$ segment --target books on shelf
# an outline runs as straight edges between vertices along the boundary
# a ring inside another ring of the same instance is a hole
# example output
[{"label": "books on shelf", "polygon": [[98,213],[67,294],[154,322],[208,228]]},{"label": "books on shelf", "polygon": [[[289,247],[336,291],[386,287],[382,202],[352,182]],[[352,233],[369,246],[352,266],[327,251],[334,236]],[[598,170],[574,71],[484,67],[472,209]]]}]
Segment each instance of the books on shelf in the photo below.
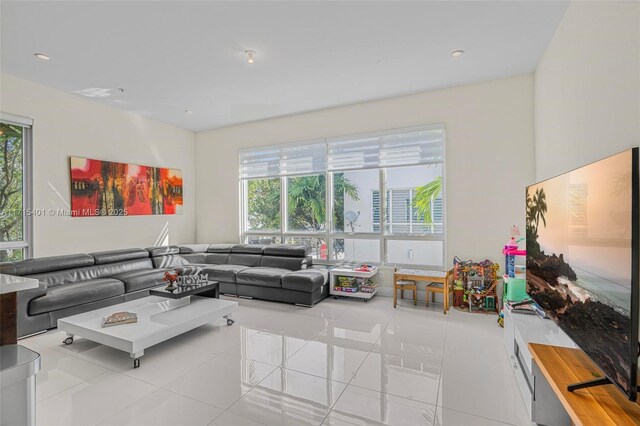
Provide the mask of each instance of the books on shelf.
[{"label": "books on shelf", "polygon": [[137,323],[138,318],[136,313],[128,312],[117,312],[108,316],[103,319],[102,327],[108,327],[125,324]]},{"label": "books on shelf", "polygon": [[335,286],[333,291],[349,293],[355,293],[359,291],[358,287],[349,287]]},{"label": "books on shelf", "polygon": [[362,292],[365,293],[374,293],[377,285],[373,283],[367,278],[362,278],[346,276],[336,276],[336,282],[334,285],[333,290],[337,292],[352,293]]}]

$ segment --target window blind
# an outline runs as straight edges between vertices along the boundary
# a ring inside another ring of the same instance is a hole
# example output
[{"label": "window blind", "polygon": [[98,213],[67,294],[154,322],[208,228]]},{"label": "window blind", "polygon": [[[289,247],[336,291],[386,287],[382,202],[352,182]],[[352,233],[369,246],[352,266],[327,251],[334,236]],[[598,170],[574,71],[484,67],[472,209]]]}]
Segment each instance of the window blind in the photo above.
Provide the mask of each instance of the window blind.
[{"label": "window blind", "polygon": [[292,175],[324,173],[326,170],[326,143],[318,143],[316,144],[308,144],[295,146],[291,146],[282,148],[281,171],[281,175]]},{"label": "window blind", "polygon": [[307,143],[299,145],[293,145],[281,147],[270,147],[244,151],[240,151],[240,177],[243,179],[251,179],[295,175],[324,173],[326,170],[326,144],[322,142],[320,143]]},{"label": "window blind", "polygon": [[444,163],[444,127],[439,125],[405,129],[393,130],[371,134],[334,138],[295,145],[289,145],[278,147],[263,147],[240,152],[240,178],[245,179],[323,173],[327,171],[338,171],[426,164]]},{"label": "window blind", "polygon": [[354,137],[328,139],[328,170],[332,171],[401,166],[442,163],[444,159],[444,127],[427,127],[385,132],[375,135]]},{"label": "window blind", "polygon": [[8,124],[16,125],[27,128],[31,128],[33,125],[33,119],[2,112],[0,112],[0,122]]},{"label": "window blind", "polygon": [[269,149],[259,149],[248,151],[244,151],[240,153],[240,177],[243,179],[251,179],[278,176],[280,175],[281,149],[276,148]]}]

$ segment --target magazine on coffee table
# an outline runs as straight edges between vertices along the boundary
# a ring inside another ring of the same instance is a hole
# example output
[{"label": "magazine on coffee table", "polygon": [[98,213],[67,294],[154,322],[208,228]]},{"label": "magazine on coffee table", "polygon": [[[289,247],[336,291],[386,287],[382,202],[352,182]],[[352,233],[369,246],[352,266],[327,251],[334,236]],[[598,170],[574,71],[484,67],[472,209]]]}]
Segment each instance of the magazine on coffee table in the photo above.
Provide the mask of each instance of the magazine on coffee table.
[{"label": "magazine on coffee table", "polygon": [[128,312],[117,312],[108,316],[103,319],[102,327],[109,327],[117,325],[135,323],[137,322],[138,318],[136,313]]}]

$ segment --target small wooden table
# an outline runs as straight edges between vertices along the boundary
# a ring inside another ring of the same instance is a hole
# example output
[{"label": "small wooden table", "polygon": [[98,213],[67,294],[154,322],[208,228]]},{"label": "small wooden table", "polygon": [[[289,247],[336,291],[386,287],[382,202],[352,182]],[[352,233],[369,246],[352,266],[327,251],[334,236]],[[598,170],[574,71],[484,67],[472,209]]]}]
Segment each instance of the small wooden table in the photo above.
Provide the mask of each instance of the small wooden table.
[{"label": "small wooden table", "polygon": [[595,379],[594,374],[604,375],[582,350],[540,344],[530,343],[529,348],[533,358],[570,417],[574,425],[581,426],[605,426],[640,425],[640,405],[636,402],[629,401],[627,397],[612,384],[577,390],[571,393],[567,389],[568,385],[583,381]]},{"label": "small wooden table", "polygon": [[397,269],[394,273],[394,309],[397,304],[397,281],[400,280],[424,281],[428,283],[435,282],[443,284],[444,314],[446,314],[449,308],[449,303],[450,291],[448,282],[449,280],[449,272],[445,271],[436,271],[413,269]]}]

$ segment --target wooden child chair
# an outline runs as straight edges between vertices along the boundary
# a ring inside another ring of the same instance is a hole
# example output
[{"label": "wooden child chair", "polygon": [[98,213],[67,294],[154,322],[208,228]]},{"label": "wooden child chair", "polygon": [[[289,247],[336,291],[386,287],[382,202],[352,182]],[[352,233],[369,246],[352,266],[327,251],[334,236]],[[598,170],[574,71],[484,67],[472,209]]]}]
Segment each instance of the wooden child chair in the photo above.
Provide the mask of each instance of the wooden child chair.
[{"label": "wooden child chair", "polygon": [[401,294],[401,299],[404,299],[404,290],[408,290],[413,292],[413,297],[414,305],[417,305],[417,286],[416,281],[410,280],[394,280],[394,302],[393,306],[396,307],[397,303],[397,291],[400,290]]}]

